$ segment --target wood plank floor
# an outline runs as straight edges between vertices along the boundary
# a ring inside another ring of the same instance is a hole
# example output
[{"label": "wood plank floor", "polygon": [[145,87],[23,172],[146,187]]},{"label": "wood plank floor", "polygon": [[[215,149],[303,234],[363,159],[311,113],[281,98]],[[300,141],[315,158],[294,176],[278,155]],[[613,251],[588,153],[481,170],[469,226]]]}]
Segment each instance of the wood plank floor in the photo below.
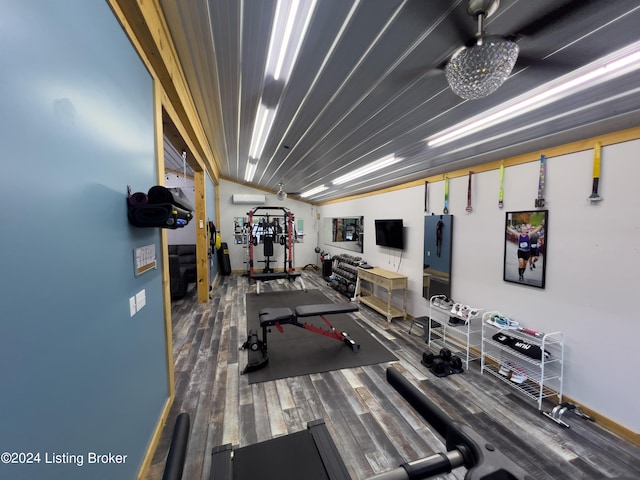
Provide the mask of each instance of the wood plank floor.
[{"label": "wood plank floor", "polygon": [[[465,423],[484,436],[537,479],[567,479],[640,478],[640,448],[593,423],[574,416],[565,415],[572,428],[567,429],[555,424],[538,412],[535,404],[490,375],[481,375],[477,361],[463,374],[438,379],[419,363],[425,345],[419,328],[408,335],[410,322],[397,319],[390,323],[368,307],[362,305],[357,321],[398,357],[396,362],[310,375],[250,385],[240,373],[246,364],[246,353],[238,349],[246,337],[245,294],[256,289],[244,276],[234,274],[223,279],[207,304],[198,304],[195,292],[174,303],[172,316],[175,365],[176,397],[146,480],[161,480],[175,417],[184,410],[190,414],[192,427],[183,478],[187,480],[209,480],[211,447],[229,443],[240,447],[306,429],[307,421],[323,419],[353,479],[364,479],[410,461],[444,450],[442,440],[386,382],[385,372],[388,365],[397,368],[452,418]],[[329,288],[317,271],[302,271],[306,288],[318,288],[336,301],[345,301],[345,297]],[[262,283],[262,291],[299,289],[301,284],[279,280]],[[463,467],[442,478],[463,479],[465,472]]]}]

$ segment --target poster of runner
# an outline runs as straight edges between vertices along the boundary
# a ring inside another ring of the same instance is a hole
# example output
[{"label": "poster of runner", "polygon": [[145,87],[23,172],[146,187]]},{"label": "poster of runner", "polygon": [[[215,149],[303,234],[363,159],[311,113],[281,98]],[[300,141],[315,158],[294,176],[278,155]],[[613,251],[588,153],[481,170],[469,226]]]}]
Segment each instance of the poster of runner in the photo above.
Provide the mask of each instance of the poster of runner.
[{"label": "poster of runner", "polygon": [[546,256],[548,235],[548,210],[506,212],[505,233],[504,264],[503,277],[504,281],[540,288],[545,288],[545,277],[547,260]]}]

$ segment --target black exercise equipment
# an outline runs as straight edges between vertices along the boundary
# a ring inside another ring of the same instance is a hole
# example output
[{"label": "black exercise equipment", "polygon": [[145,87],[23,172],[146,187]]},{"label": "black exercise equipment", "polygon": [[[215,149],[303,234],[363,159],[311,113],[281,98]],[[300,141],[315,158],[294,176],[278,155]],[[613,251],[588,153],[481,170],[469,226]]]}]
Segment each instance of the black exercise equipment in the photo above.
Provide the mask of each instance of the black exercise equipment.
[{"label": "black exercise equipment", "polygon": [[553,408],[551,412],[542,411],[543,414],[555,422],[565,427],[570,428],[569,424],[562,420],[562,416],[569,411],[586,420],[590,421],[595,422],[595,420],[584,412],[578,405],[572,404],[568,402],[564,402],[557,405]]},{"label": "black exercise equipment", "polygon": [[[247,214],[249,229],[247,272],[250,282],[257,281],[257,293],[260,294],[260,281],[267,281],[277,279],[287,279],[292,282],[299,278],[302,284],[302,289],[306,289],[300,273],[295,271],[294,245],[294,236],[295,230],[293,213],[286,207],[261,206],[252,208]],[[275,251],[273,247],[277,244],[284,246],[284,256],[283,271],[277,272],[273,269],[271,264]],[[259,237],[262,237],[264,260],[254,261],[255,249],[260,242]],[[263,261],[265,265],[261,273],[255,271],[254,263]],[[262,211],[266,212],[256,225],[253,221],[254,215]],[[280,215],[269,214],[272,210],[281,211]],[[282,218],[282,225],[279,223]]]},{"label": "black exercise equipment", "polygon": [[452,374],[462,373],[463,371],[461,358],[454,354],[447,348],[442,348],[439,353],[439,356],[427,350],[423,352],[421,363],[431,371],[435,375],[439,377],[445,377]]},{"label": "black exercise equipment", "polygon": [[535,480],[526,471],[503,454],[487,440],[466,425],[453,421],[446,415],[420,391],[391,366],[387,371],[387,380],[398,392],[445,440],[447,453],[439,453],[426,458],[406,463],[393,470],[373,477],[377,480],[408,480],[428,478],[448,473],[456,468],[464,465],[468,470],[464,478],[468,480]]},{"label": "black exercise equipment", "polygon": [[433,361],[436,356],[432,353],[428,351],[424,351],[426,352],[423,352],[422,359],[421,363],[428,368],[433,364]]},{"label": "black exercise equipment", "polygon": [[[276,308],[267,308],[260,310],[259,315],[262,332],[262,340],[258,336],[257,331],[253,329],[249,331],[247,340],[240,348],[244,350],[249,350],[249,361],[242,374],[258,370],[265,367],[269,361],[268,348],[268,334],[274,325],[280,333],[284,333],[283,325],[291,325],[308,330],[314,333],[323,335],[345,343],[356,353],[359,349],[359,345],[345,332],[340,332],[334,328],[325,316],[358,311],[359,307],[352,303],[339,303],[337,304],[320,304],[299,306],[295,308],[295,313],[288,307]],[[327,330],[308,323],[301,323],[297,319],[318,316],[328,325],[329,329]]]},{"label": "black exercise equipment", "polygon": [[182,412],[177,416],[173,432],[169,450],[166,461],[162,480],[181,480],[184,468],[190,428],[190,418],[188,413]]},{"label": "black exercise equipment", "polygon": [[[351,480],[340,454],[325,425],[323,420],[316,420],[307,424],[307,430],[286,435],[234,450],[231,443],[212,448],[210,480],[296,480],[304,478],[335,480]],[[465,480],[534,480],[523,468],[513,462],[486,439],[465,425],[452,420],[394,368],[388,368],[386,374],[389,384],[444,438],[447,451],[406,463],[388,472],[374,476],[369,480],[413,480],[430,478],[448,473],[459,467],[466,467]]]},{"label": "black exercise equipment", "polygon": [[352,480],[323,420],[319,419],[307,423],[307,430],[297,432],[234,450],[231,443],[212,448],[211,461],[210,480],[299,480],[308,478],[332,480]]},{"label": "black exercise equipment", "polygon": [[218,273],[224,276],[231,275],[231,267],[229,253],[228,244],[225,242],[221,242],[220,247],[217,251],[218,267]]},{"label": "black exercise equipment", "polygon": [[171,229],[181,228],[188,224],[193,217],[193,208],[187,199],[179,195],[178,189],[169,189],[163,186],[152,186],[147,193],[139,192],[132,193],[128,186],[127,207],[128,219],[131,224],[137,227],[155,227]]},{"label": "black exercise equipment", "polygon": [[452,370],[462,370],[462,361],[460,357],[456,355],[452,355],[449,360]]}]

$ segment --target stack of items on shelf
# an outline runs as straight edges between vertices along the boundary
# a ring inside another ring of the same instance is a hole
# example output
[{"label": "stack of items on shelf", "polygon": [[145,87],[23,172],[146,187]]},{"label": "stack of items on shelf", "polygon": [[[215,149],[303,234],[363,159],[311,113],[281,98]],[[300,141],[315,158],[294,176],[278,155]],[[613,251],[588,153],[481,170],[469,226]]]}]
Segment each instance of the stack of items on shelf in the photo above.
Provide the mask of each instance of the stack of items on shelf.
[{"label": "stack of items on shelf", "polygon": [[479,309],[458,303],[455,303],[450,311],[456,316],[454,317],[450,317],[448,324],[455,325],[466,324],[470,318],[476,317],[479,313]]},{"label": "stack of items on shelf", "polygon": [[480,309],[457,303],[445,296],[434,296],[432,299],[432,304],[437,307],[445,310],[449,310],[455,316],[450,316],[449,319],[448,324],[453,326],[460,325],[466,325],[469,319],[479,315]]},{"label": "stack of items on shelf", "polygon": [[476,354],[480,349],[480,323],[481,309],[452,300],[444,295],[431,296],[429,315],[430,320],[427,335],[427,342],[430,348],[434,346],[453,350],[459,355],[465,367],[469,369],[469,361],[481,358]]},{"label": "stack of items on shelf", "polygon": [[482,331],[481,371],[489,373],[515,387],[517,391],[536,401],[538,406],[538,410],[543,411],[543,400],[556,398],[558,403],[562,403],[563,379],[564,337],[562,332],[543,333],[524,327],[518,322],[495,311],[483,313]]},{"label": "stack of items on shelf", "polygon": [[[547,350],[543,351],[538,345],[527,342],[523,340],[506,334],[501,331],[494,334],[491,338],[496,342],[508,347],[515,352],[538,361],[547,360],[552,356]],[[485,322],[502,330],[513,330],[526,333],[535,337],[540,338],[544,336],[542,333],[529,329],[521,327],[518,322],[504,316],[497,312],[492,312]],[[516,384],[521,384],[527,380],[526,371],[521,367],[510,361],[506,361],[500,365],[498,373]]]},{"label": "stack of items on shelf", "polygon": [[332,270],[332,274],[329,280],[329,285],[334,289],[348,296],[352,296],[354,294],[357,280],[357,266],[362,263],[362,258],[346,254],[341,254],[333,256]]}]

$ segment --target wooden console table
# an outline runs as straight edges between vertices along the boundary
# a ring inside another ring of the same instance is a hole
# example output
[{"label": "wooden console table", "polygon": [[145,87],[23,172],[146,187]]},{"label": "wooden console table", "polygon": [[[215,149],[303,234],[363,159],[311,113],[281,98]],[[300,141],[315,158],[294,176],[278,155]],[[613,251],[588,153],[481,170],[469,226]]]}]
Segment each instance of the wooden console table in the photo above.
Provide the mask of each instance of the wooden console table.
[{"label": "wooden console table", "polygon": [[[358,273],[355,292],[355,297],[358,301],[367,305],[385,316],[389,322],[396,317],[402,317],[406,319],[407,314],[406,310],[408,277],[403,275],[376,267],[368,269],[358,267]],[[401,309],[391,304],[392,292],[395,290],[403,290],[403,307]],[[387,290],[387,300],[374,296],[374,289],[375,284]],[[370,290],[362,287],[363,282],[370,282],[372,285]]]}]

